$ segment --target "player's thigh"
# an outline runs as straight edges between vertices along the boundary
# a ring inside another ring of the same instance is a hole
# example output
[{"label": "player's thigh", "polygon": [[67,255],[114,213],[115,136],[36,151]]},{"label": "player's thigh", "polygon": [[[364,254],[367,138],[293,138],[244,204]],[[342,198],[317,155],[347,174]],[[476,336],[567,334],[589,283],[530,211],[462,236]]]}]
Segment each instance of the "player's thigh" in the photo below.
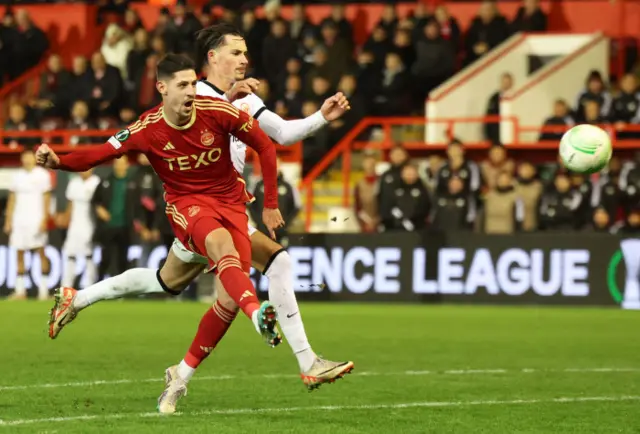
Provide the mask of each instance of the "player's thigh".
[{"label": "player's thigh", "polygon": [[258,271],[263,272],[268,262],[275,253],[283,249],[283,247],[275,241],[260,231],[255,231],[251,236],[251,251],[253,267]]},{"label": "player's thigh", "polygon": [[194,262],[186,262],[180,259],[176,254],[173,249],[170,249],[165,262],[160,270],[160,277],[168,288],[175,291],[182,291],[205,269],[205,264]]}]

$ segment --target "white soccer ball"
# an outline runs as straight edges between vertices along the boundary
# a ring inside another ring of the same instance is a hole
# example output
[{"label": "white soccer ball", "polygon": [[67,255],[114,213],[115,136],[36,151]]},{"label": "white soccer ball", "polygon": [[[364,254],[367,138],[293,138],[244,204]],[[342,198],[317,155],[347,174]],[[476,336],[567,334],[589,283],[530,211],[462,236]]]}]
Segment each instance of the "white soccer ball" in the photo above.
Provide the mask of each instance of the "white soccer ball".
[{"label": "white soccer ball", "polygon": [[608,133],[599,127],[587,124],[581,124],[573,127],[564,134],[560,142],[559,153],[562,161],[565,167],[572,172],[584,174],[589,174],[597,172],[603,169],[608,163],[612,155],[612,146],[611,139]]}]

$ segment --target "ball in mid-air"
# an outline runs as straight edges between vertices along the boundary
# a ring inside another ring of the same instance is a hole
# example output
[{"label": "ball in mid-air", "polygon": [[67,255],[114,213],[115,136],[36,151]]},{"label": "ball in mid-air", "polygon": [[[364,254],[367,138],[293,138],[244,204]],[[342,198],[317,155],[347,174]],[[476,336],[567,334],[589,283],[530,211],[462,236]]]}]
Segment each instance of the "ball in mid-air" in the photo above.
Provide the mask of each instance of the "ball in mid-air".
[{"label": "ball in mid-air", "polygon": [[569,170],[576,173],[589,174],[597,172],[603,169],[608,163],[612,155],[612,146],[611,139],[608,133],[602,129],[596,126],[587,124],[581,124],[573,127],[565,133],[561,139],[559,150],[560,157],[565,167]]}]

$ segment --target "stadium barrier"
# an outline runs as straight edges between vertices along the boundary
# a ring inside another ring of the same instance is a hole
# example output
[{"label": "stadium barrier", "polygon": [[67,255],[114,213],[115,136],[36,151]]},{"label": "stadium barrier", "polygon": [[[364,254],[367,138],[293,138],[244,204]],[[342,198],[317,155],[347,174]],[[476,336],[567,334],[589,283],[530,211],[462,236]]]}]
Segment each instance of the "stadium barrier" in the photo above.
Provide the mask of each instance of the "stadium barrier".
[{"label": "stadium barrier", "polygon": [[[605,234],[543,233],[491,236],[460,231],[451,233],[388,233],[375,235],[349,234],[313,234],[291,237],[288,241],[288,250],[293,262],[294,289],[301,300],[338,302],[351,301],[499,304],[524,304],[622,306],[626,308],[640,308],[640,239]],[[4,245],[0,245],[0,293],[6,295],[14,287],[16,274],[16,254]],[[47,281],[50,289],[59,285],[64,262],[58,239],[45,249],[52,266]],[[140,266],[155,268],[160,266],[166,254],[165,246],[152,246],[147,259]],[[26,280],[27,288],[40,279],[38,258],[34,255],[34,267]],[[133,261],[140,257],[143,248],[135,244],[129,248],[129,259]],[[266,278],[261,278],[258,286],[261,293],[266,291]],[[79,260],[76,273],[83,275],[85,264]],[[96,249],[93,261],[100,261],[100,249]],[[27,254],[27,267],[33,258]]]}]

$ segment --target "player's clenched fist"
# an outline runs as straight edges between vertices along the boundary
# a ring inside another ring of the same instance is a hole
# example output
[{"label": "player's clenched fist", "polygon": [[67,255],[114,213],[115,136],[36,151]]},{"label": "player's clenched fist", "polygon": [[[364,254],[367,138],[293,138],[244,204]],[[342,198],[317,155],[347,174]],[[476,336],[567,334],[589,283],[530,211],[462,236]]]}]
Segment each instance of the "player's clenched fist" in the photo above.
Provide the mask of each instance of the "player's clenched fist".
[{"label": "player's clenched fist", "polygon": [[60,162],[59,158],[51,148],[47,144],[43,144],[36,150],[36,161],[38,165],[48,168],[53,169],[57,168]]},{"label": "player's clenched fist", "polygon": [[275,229],[277,229],[284,226],[285,223],[280,212],[276,207],[276,209],[264,208],[263,211],[263,222],[268,229],[271,237],[275,240]]},{"label": "player's clenched fist", "polygon": [[250,78],[235,82],[230,90],[225,93],[225,95],[230,102],[243,98],[252,93],[256,92],[259,86],[259,81],[254,78]]},{"label": "player's clenched fist", "polygon": [[336,94],[326,99],[322,106],[320,110],[322,114],[327,121],[331,121],[335,120],[339,118],[347,111],[351,108],[348,100],[345,95],[341,92],[337,92]]}]

